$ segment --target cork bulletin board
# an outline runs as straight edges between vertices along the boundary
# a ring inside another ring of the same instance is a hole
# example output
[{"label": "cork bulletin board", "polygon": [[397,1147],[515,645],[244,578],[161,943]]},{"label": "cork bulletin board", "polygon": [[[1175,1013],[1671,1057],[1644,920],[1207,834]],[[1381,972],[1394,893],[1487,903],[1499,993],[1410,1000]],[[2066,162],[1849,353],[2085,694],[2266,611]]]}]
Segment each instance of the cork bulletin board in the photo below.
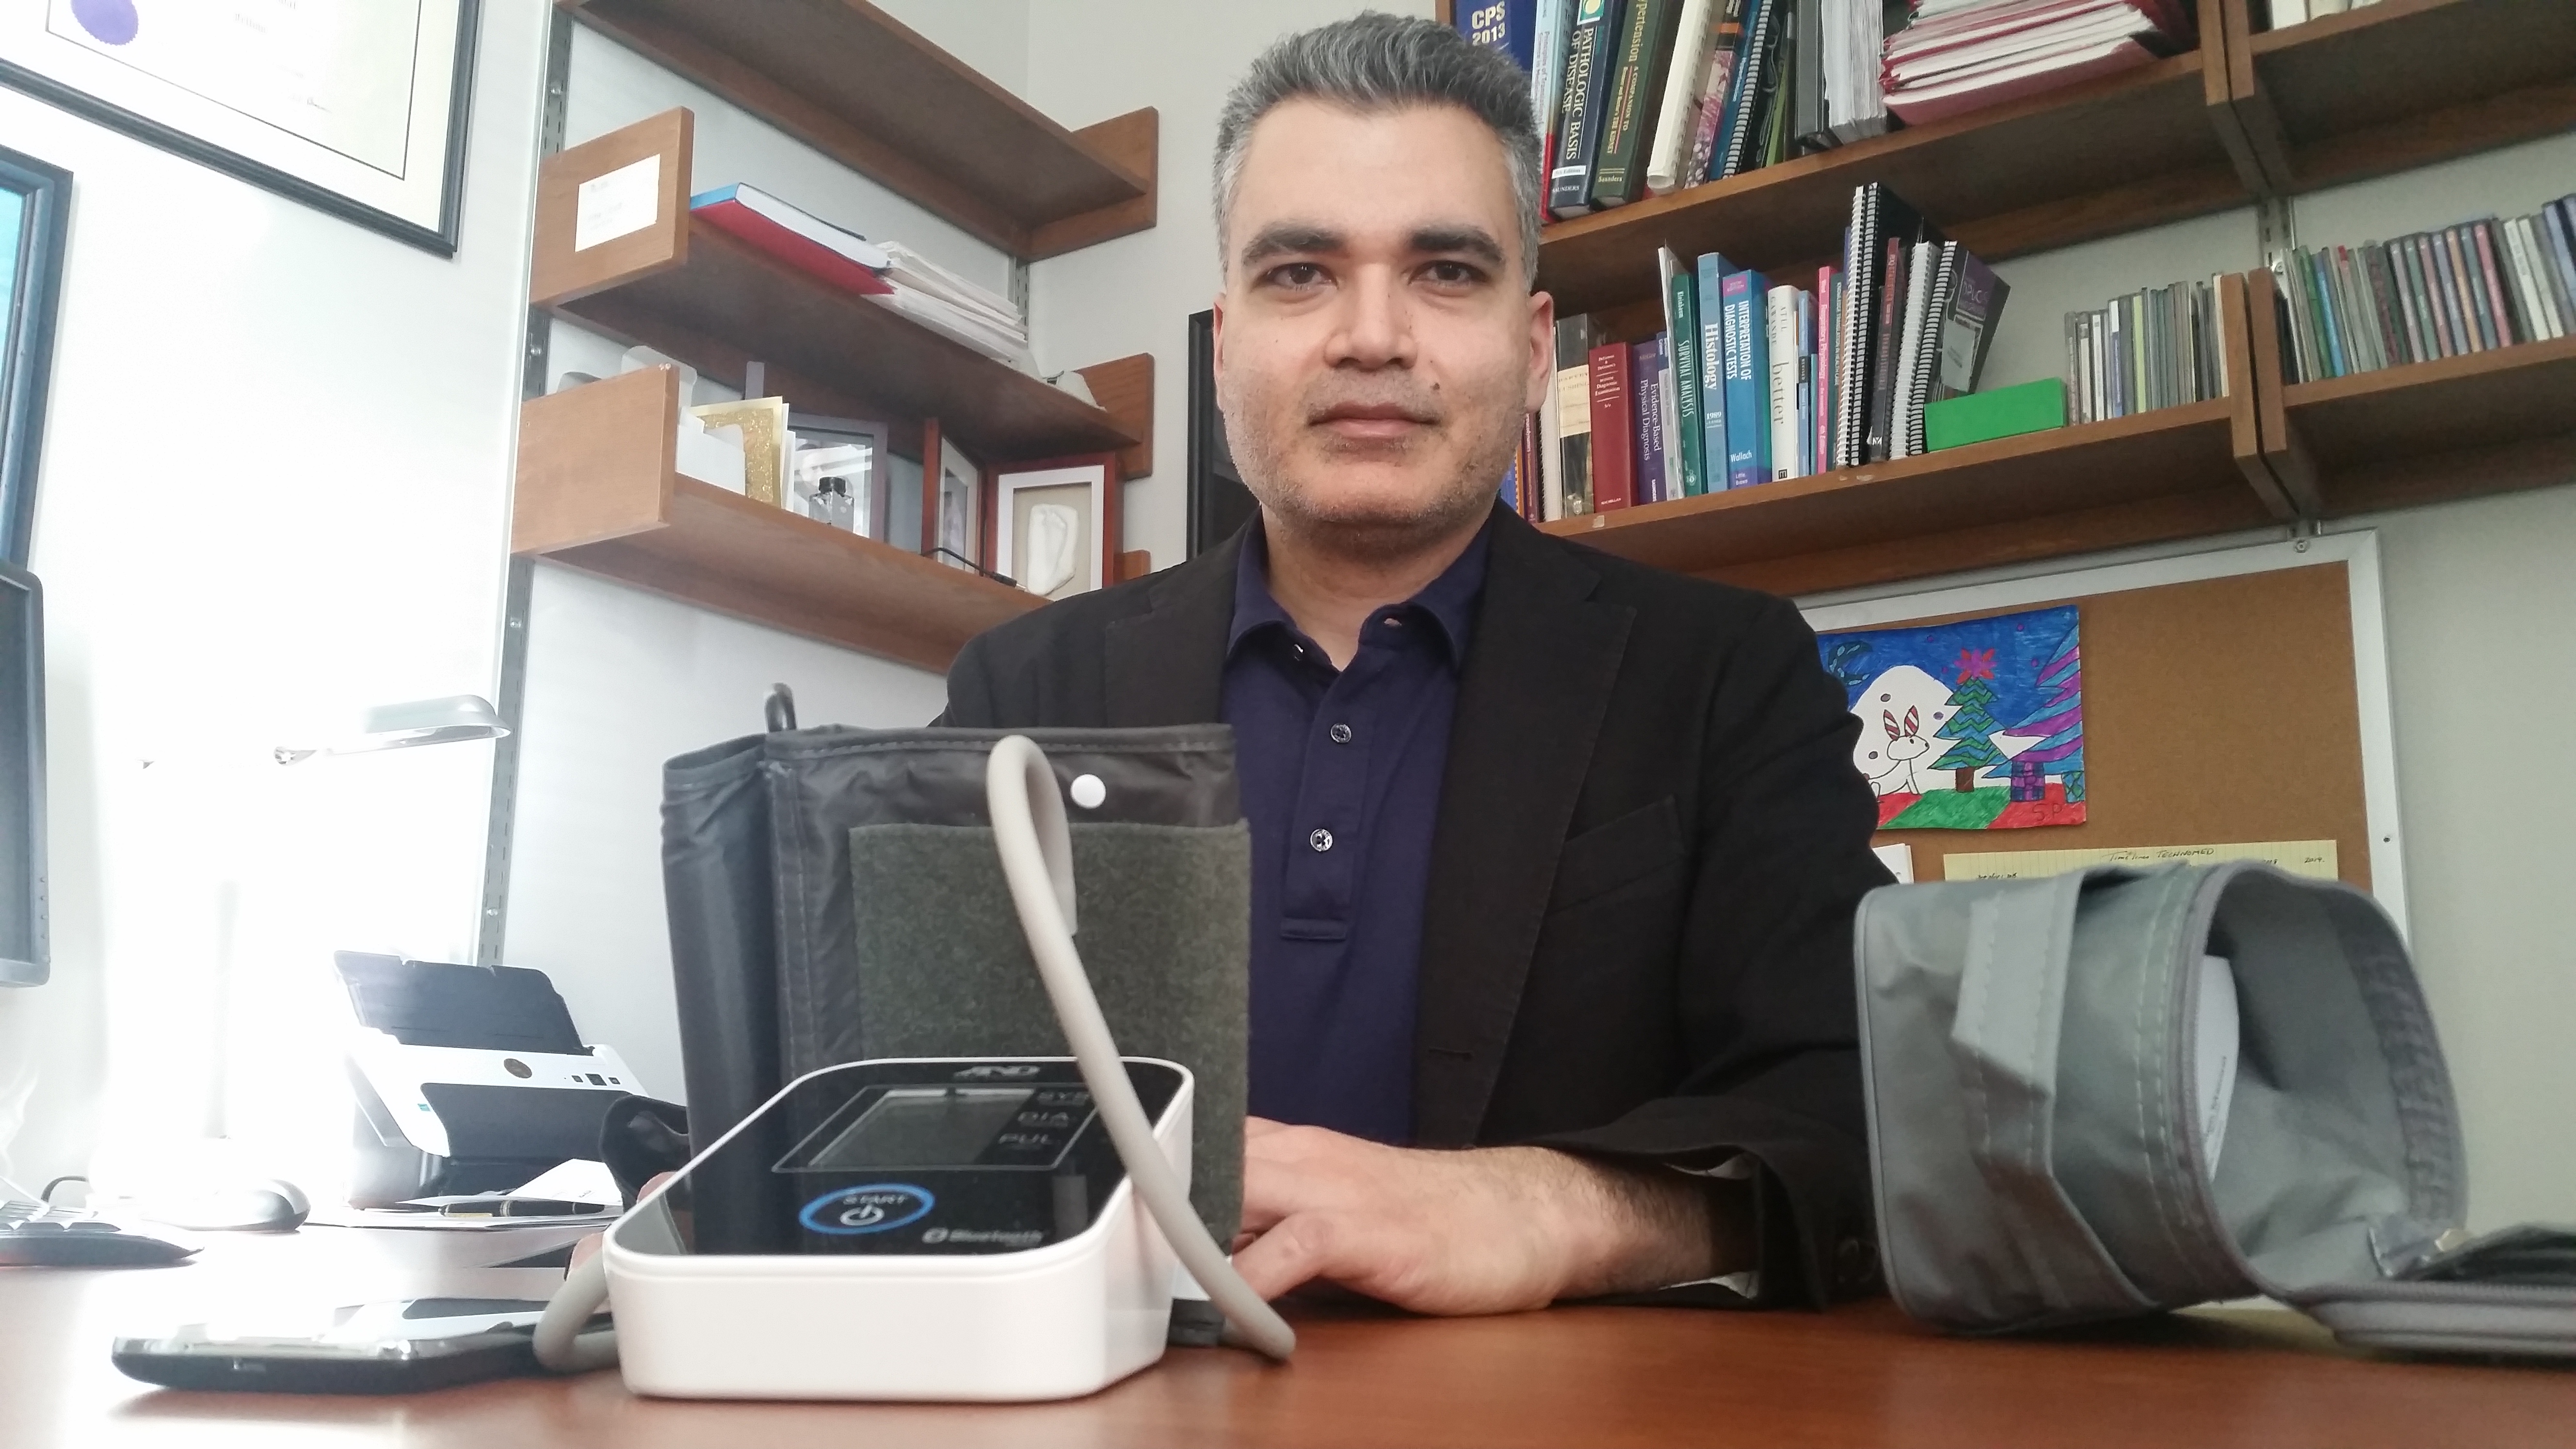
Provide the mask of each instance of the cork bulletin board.
[{"label": "cork bulletin board", "polygon": [[2377,895],[2402,924],[2404,910],[2374,536],[2360,532],[2292,544],[2264,545],[1806,609],[1819,633],[1918,625],[2073,603],[2081,614],[2086,819],[2081,824],[2010,830],[1887,830],[1876,839],[1910,845],[1916,881],[1941,881],[1950,854],[2332,840],[2340,878]]}]

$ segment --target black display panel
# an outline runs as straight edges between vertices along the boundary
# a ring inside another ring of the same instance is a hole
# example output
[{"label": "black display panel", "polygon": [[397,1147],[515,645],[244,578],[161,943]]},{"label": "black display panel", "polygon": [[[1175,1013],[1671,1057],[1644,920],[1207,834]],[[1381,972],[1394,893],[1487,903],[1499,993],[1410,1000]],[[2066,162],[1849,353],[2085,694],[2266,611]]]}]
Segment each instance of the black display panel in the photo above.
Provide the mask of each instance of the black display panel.
[{"label": "black display panel", "polygon": [[[1006,1061],[857,1063],[823,1072],[798,1084],[676,1179],[662,1198],[617,1231],[620,1245],[642,1251],[688,1254],[947,1255],[1022,1251],[1072,1239],[1090,1226],[1126,1173],[1073,1061]],[[1149,1118],[1158,1121],[1177,1096],[1183,1076],[1167,1064],[1129,1059],[1126,1071]]]}]

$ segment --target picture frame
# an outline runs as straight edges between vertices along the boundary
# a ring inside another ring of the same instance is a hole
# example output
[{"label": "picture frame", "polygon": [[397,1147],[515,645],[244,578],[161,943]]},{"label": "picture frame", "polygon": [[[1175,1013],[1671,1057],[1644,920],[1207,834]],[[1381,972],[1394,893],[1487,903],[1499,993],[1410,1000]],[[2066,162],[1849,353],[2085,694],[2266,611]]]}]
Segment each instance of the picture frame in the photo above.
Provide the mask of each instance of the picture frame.
[{"label": "picture frame", "polygon": [[23,567],[28,562],[71,195],[72,173],[25,154],[0,147],[0,253],[6,256],[0,299],[0,563]]},{"label": "picture frame", "polygon": [[866,450],[867,462],[850,481],[853,517],[849,532],[881,542],[890,541],[893,482],[890,426],[886,422],[809,413],[791,406],[787,417],[798,455],[817,449],[854,447]]},{"label": "picture frame", "polygon": [[1117,500],[1120,480],[1115,452],[1052,458],[998,469],[994,478],[992,569],[1011,577],[1023,591],[1059,600],[1106,586],[1119,578],[1120,521]]},{"label": "picture frame", "polygon": [[0,83],[281,196],[446,258],[457,249],[474,58],[481,0],[349,0],[281,6],[274,0],[26,0],[0,9]]}]

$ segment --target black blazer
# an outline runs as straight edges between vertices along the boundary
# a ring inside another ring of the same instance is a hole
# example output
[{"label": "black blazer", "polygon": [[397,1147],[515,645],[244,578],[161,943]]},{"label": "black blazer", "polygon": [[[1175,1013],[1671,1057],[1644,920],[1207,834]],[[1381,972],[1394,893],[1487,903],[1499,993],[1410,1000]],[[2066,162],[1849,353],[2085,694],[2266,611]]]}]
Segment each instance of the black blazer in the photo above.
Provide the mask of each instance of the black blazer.
[{"label": "black blazer", "polygon": [[[1498,506],[1481,603],[1461,678],[1435,840],[1421,956],[1414,1129],[1421,1146],[1536,1144],[1621,1159],[1710,1168],[1742,1151],[1761,1161],[1762,1301],[1822,1301],[1876,1287],[1854,992],[1852,922],[1859,897],[1889,878],[1868,847],[1877,812],[1849,756],[1858,727],[1800,615],[1784,600],[1640,566],[1545,535]],[[973,639],[951,667],[945,724],[973,727],[1129,727],[1217,721],[1241,538],[1172,570],[1052,605]]]}]

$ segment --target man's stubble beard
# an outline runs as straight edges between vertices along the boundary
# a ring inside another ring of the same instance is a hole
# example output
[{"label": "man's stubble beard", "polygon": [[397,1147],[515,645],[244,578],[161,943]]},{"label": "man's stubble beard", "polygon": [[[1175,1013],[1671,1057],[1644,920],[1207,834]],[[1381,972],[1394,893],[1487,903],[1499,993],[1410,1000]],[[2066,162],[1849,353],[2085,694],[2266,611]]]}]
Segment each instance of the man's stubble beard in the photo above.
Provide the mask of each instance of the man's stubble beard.
[{"label": "man's stubble beard", "polygon": [[[1421,506],[1397,512],[1378,499],[1360,499],[1358,506],[1335,509],[1321,506],[1291,479],[1290,451],[1276,434],[1263,428],[1237,429],[1228,418],[1229,442],[1246,486],[1274,524],[1329,555],[1371,563],[1394,562],[1441,543],[1487,515],[1520,442],[1519,423],[1501,408],[1496,425],[1481,428],[1453,474]],[[1357,461],[1379,461],[1387,456],[1380,445],[1336,448],[1329,442],[1314,466],[1327,471],[1336,466],[1335,452],[1347,452]],[[1287,425],[1291,437],[1311,426],[1302,422]],[[1425,438],[1409,446],[1428,446],[1433,440]],[[1450,427],[1463,421],[1452,414]]]}]

